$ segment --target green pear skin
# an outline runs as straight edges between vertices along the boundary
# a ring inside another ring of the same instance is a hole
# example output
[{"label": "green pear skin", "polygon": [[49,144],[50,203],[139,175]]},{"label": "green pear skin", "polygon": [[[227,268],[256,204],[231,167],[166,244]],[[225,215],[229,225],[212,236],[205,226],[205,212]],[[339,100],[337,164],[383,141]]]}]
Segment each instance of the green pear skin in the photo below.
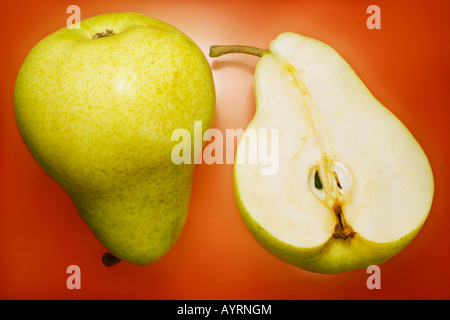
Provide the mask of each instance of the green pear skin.
[{"label": "green pear skin", "polygon": [[44,38],[30,51],[20,69],[16,82],[14,96],[15,117],[19,131],[30,152],[45,172],[59,184],[72,200],[82,218],[105,248],[120,259],[139,266],[151,264],[163,256],[174,246],[182,231],[187,217],[192,186],[194,164],[175,165],[171,159],[172,147],[179,142],[171,141],[171,134],[175,129],[186,128],[193,137],[194,121],[202,121],[203,131],[211,127],[214,119],[215,101],[214,83],[209,63],[198,46],[180,30],[159,20],[139,13],[126,12],[102,14],[82,21],[70,29],[65,27]]}]

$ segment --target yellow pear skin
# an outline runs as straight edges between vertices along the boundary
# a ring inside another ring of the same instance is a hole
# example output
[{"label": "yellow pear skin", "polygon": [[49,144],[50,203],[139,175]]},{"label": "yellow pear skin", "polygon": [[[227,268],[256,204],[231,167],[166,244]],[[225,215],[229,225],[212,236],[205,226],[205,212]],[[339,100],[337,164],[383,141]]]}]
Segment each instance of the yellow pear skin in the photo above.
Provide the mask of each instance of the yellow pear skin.
[{"label": "yellow pear skin", "polygon": [[23,139],[34,158],[50,177],[60,185],[73,201],[80,215],[106,249],[119,259],[142,266],[155,262],[167,253],[175,244],[181,233],[187,217],[192,185],[194,164],[175,165],[171,159],[172,148],[179,142],[171,141],[172,131],[181,128],[187,129],[193,136],[194,121],[202,121],[203,130],[210,128],[214,120],[215,94],[213,79],[209,63],[197,45],[178,29],[159,20],[142,14],[127,12],[102,14],[82,21],[71,28],[65,27],[46,37],[32,49],[21,66],[15,85],[14,102],[16,121]]}]

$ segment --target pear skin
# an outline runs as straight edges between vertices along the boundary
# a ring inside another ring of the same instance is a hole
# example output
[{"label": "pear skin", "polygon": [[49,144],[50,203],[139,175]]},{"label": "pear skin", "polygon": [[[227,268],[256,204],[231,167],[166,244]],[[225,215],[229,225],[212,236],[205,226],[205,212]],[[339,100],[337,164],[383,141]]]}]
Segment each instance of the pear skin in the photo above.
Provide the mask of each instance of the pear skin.
[{"label": "pear skin", "polygon": [[[215,93],[213,78],[209,63],[200,49],[189,37],[174,27],[154,18],[142,14],[126,12],[102,14],[82,21],[73,28],[62,28],[40,41],[30,52],[21,66],[16,82],[14,95],[15,117],[22,137],[32,155],[49,176],[57,182],[71,198],[82,218],[107,250],[119,259],[141,266],[153,263],[166,254],[175,244],[181,233],[187,217],[192,186],[194,164],[173,164],[170,153],[177,142],[170,139],[174,130],[182,128],[194,134],[194,121],[202,121],[203,132],[211,127],[214,119]],[[191,149],[192,159],[197,156]]]}]

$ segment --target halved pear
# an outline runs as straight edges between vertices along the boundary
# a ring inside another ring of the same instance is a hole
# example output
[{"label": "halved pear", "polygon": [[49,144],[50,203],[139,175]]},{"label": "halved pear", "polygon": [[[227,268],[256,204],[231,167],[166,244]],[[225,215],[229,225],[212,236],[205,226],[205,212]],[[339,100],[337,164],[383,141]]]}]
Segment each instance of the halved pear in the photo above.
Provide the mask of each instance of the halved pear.
[{"label": "halved pear", "polygon": [[270,50],[263,51],[255,72],[254,83],[256,112],[239,143],[236,158],[249,159],[248,134],[260,133],[259,129],[279,129],[279,171],[272,175],[261,175],[263,164],[235,163],[234,172],[235,194],[239,210],[249,230],[261,245],[279,259],[306,270],[321,273],[337,273],[381,264],[401,251],[416,236],[427,217],[431,207],[434,189],[433,174],[425,153],[408,129],[372,95],[349,65],[334,49],[320,41],[293,33],[283,33],[270,43]]}]

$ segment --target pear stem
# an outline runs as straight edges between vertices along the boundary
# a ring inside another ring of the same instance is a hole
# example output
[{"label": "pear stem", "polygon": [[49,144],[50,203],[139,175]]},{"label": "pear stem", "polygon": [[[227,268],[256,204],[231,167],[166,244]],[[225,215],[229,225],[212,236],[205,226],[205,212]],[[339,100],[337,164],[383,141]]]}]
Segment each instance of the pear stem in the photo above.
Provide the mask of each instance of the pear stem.
[{"label": "pear stem", "polygon": [[122,261],[122,260],[116,257],[109,252],[107,252],[103,254],[102,259],[103,264],[107,267],[111,267],[117,264]]},{"label": "pear stem", "polygon": [[105,32],[97,33],[92,36],[93,39],[97,39],[105,37],[109,37],[115,35],[114,31],[109,29],[106,29]]},{"label": "pear stem", "polygon": [[210,47],[210,51],[209,56],[212,57],[218,57],[226,54],[233,53],[240,53],[253,55],[261,57],[266,54],[270,52],[269,49],[263,49],[255,47],[250,46],[238,45],[214,45]]}]

